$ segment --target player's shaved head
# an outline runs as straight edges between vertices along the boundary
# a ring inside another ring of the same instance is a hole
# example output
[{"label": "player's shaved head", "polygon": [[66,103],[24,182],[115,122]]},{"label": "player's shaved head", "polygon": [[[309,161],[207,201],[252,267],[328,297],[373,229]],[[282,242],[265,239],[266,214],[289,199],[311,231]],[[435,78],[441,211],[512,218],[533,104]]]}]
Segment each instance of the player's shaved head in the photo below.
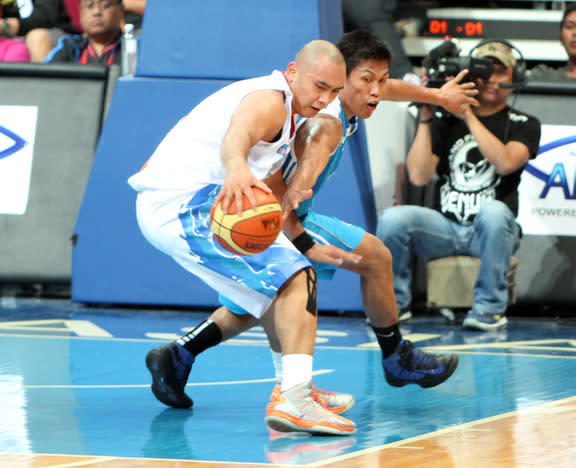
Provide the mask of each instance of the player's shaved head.
[{"label": "player's shaved head", "polygon": [[314,40],[304,45],[296,56],[294,61],[289,64],[284,75],[290,86],[294,95],[293,102],[293,111],[303,117],[313,117],[334,99],[343,88],[346,80],[346,64],[343,56],[336,45],[324,40]]},{"label": "player's shaved head", "polygon": [[331,42],[324,40],[313,40],[304,45],[300,50],[295,58],[296,65],[303,70],[307,70],[313,68],[327,60],[337,65],[345,64],[344,58],[338,48]]}]

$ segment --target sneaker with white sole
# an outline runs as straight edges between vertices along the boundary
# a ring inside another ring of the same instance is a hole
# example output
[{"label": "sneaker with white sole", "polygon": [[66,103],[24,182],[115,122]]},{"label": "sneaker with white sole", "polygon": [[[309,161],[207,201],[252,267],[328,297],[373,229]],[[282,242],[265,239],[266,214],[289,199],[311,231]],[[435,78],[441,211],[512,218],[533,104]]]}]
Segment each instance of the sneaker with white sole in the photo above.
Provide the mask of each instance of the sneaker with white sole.
[{"label": "sneaker with white sole", "polygon": [[272,394],[272,398],[267,406],[265,421],[270,429],[280,432],[304,432],[316,435],[331,435],[342,436],[356,433],[356,427],[355,423],[329,411],[313,398],[311,381],[296,386],[278,394]]},{"label": "sneaker with white sole", "polygon": [[169,406],[176,408],[192,408],[193,402],[184,391],[190,371],[195,359],[193,355],[183,347],[176,343],[172,342],[153,349],[146,355],[146,365],[151,374],[153,380],[151,388],[154,395],[161,402]]},{"label": "sneaker with white sole", "polygon": [[[354,406],[355,402],[353,395],[345,393],[333,392],[326,391],[319,388],[312,384],[312,397],[314,400],[333,413],[338,414],[345,412]],[[273,390],[268,407],[277,399],[280,394],[280,390],[281,384],[277,382]]]},{"label": "sneaker with white sole", "polygon": [[464,328],[485,331],[497,330],[506,326],[508,321],[505,315],[497,314],[479,314],[471,310],[470,310],[466,316],[462,324]]},{"label": "sneaker with white sole", "polygon": [[355,402],[353,395],[339,392],[331,392],[321,389],[313,384],[312,385],[312,397],[328,410],[336,414],[340,414],[350,409],[354,406]]}]

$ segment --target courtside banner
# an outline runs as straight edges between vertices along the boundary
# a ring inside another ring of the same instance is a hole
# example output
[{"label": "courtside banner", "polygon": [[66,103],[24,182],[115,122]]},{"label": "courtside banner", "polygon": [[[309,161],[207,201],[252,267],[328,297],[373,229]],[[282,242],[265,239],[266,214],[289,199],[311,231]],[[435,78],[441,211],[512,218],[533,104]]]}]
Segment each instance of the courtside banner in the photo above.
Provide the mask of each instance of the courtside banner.
[{"label": "courtside banner", "polygon": [[543,125],[539,152],[537,157],[529,162],[522,174],[519,190],[519,211],[518,220],[525,234],[544,235],[576,236],[576,126]]},{"label": "courtside banner", "polygon": [[26,212],[29,194],[30,182],[32,168],[34,143],[37,123],[38,107],[34,106],[0,106],[0,214],[22,215]]}]

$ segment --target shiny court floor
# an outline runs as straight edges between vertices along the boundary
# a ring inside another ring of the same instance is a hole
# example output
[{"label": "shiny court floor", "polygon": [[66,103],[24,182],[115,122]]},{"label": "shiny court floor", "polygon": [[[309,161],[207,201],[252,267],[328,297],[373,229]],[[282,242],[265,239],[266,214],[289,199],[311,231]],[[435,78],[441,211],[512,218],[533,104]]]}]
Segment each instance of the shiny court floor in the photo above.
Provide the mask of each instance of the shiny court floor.
[{"label": "shiny court floor", "polygon": [[513,318],[507,330],[491,333],[468,332],[435,316],[418,317],[402,327],[403,334],[430,352],[454,352],[460,355],[460,365],[453,377],[442,386],[425,390],[415,386],[394,389],[384,382],[379,350],[364,320],[356,316],[320,316],[315,365],[315,384],[324,388],[353,393],[358,403],[346,415],[358,424],[358,433],[348,438],[271,434],[263,422],[265,407],[273,386],[272,362],[262,329],[254,329],[201,355],[192,369],[188,390],[195,403],[192,411],[166,408],[152,396],[144,360],[147,351],[164,341],[175,338],[206,317],[207,312],[90,308],[63,300],[47,300],[2,298],[0,305],[0,466],[13,468],[87,466],[104,467],[273,466],[394,467],[576,467],[576,319]]}]

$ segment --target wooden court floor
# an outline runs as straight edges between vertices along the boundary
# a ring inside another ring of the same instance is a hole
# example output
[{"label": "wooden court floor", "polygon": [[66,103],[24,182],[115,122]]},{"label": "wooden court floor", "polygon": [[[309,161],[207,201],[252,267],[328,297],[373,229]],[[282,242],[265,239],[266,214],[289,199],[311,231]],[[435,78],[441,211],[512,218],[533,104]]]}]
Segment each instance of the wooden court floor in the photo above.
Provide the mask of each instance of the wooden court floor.
[{"label": "wooden court floor", "polygon": [[392,388],[383,381],[379,352],[365,320],[356,316],[320,316],[315,363],[315,383],[324,388],[354,393],[357,404],[346,415],[358,424],[358,432],[350,437],[317,437],[271,433],[263,423],[264,409],[274,381],[270,356],[262,330],[257,328],[202,354],[194,365],[187,390],[196,403],[191,411],[166,408],[152,397],[143,358],[148,350],[179,335],[203,319],[207,312],[91,308],[61,300],[0,298],[0,467],[190,468],[205,468],[302,466],[336,468],[382,467],[387,468],[461,468],[576,467],[576,319],[512,318],[508,329],[493,333],[466,331],[435,316],[420,316],[402,326],[402,334],[430,352],[454,352],[460,354],[460,366],[450,380],[432,390],[416,387]]}]

